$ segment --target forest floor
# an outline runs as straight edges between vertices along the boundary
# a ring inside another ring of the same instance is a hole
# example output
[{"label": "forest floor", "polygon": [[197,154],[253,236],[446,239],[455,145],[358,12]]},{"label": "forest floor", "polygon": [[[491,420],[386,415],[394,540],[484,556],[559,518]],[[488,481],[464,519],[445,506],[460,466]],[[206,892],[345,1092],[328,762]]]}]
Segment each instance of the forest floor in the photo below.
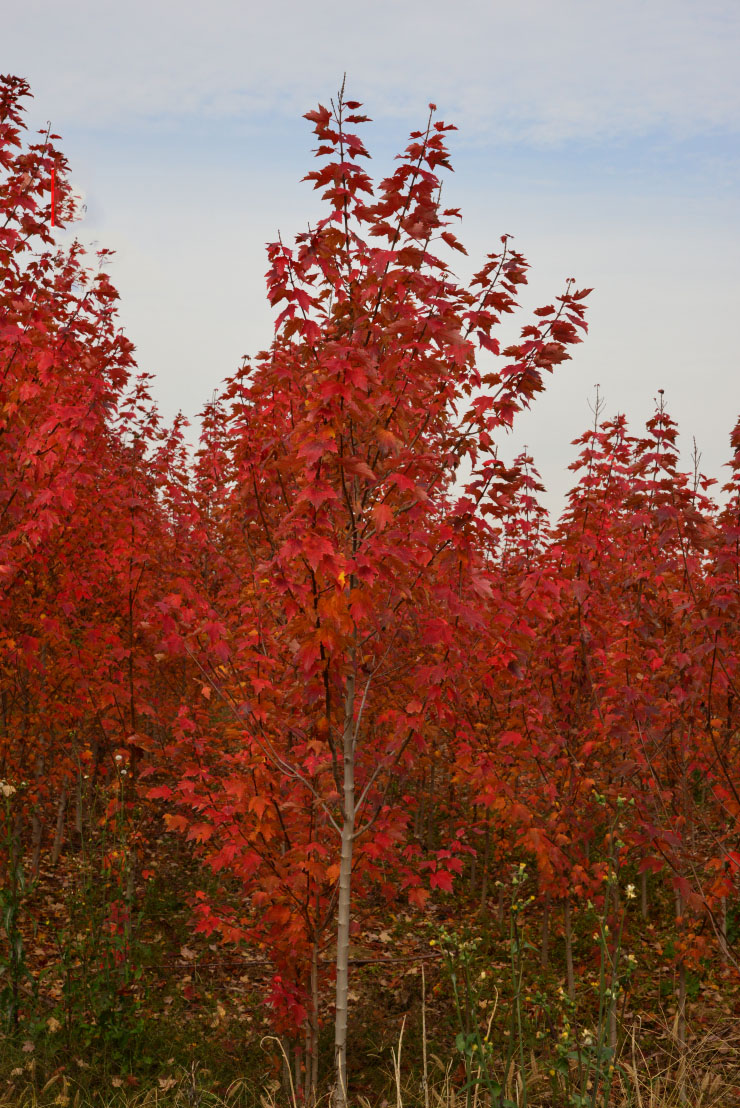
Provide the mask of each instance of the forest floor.
[{"label": "forest floor", "polygon": [[[549,921],[546,957],[542,948],[542,909],[535,904],[517,914],[515,933],[503,901],[489,901],[485,918],[468,886],[453,895],[443,895],[421,915],[378,908],[355,936],[351,982],[350,1072],[355,1103],[373,1105],[466,1105],[465,1086],[478,1076],[477,1106],[492,1103],[476,1050],[485,1052],[485,1071],[502,1085],[500,1097],[532,1108],[607,1104],[654,1108],[683,1104],[704,1108],[740,1107],[740,977],[732,964],[715,957],[685,971],[685,1031],[680,1010],[680,976],[675,963],[671,914],[656,887],[647,920],[633,903],[626,911],[621,957],[626,970],[613,1024],[598,1011],[600,958],[593,919],[580,912],[574,938],[576,984],[575,1001],[566,992],[563,928],[555,911]],[[20,913],[23,954],[18,1020],[0,1044],[0,1105],[71,1106],[265,1105],[292,1101],[284,1054],[287,1046],[295,1081],[303,1082],[300,1052],[271,1034],[267,1004],[272,967],[259,953],[236,953],[193,932],[188,900],[196,876],[188,857],[176,851],[135,889],[138,914],[124,953],[121,937],[111,930],[104,886],[80,858],[70,853],[56,867],[44,866],[25,892]],[[327,1090],[332,1052],[330,947],[323,972],[320,1089]],[[11,987],[0,950],[0,989]],[[610,1035],[616,1035],[616,1052],[610,1056]]]}]

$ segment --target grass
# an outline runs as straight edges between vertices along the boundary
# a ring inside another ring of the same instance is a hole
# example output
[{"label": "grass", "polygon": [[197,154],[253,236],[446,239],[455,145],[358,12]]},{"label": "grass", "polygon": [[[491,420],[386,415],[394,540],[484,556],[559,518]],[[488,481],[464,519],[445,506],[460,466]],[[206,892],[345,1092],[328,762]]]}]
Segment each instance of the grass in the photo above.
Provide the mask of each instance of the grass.
[{"label": "grass", "polygon": [[[508,901],[515,928],[479,913],[480,900],[462,894],[429,907],[423,918],[380,907],[357,940],[361,953],[376,962],[353,970],[349,1067],[355,1108],[486,1108],[506,1102],[524,1108],[740,1108],[740,992],[737,974],[714,954],[687,970],[687,1037],[682,1046],[677,1021],[672,905],[667,893],[654,895],[648,922],[628,900],[624,940],[625,956],[619,974],[619,1034],[616,1054],[609,1055],[604,1002],[613,954],[597,913],[581,906],[576,920],[577,1003],[570,1000],[564,987],[564,934],[561,920],[551,912],[550,963],[542,965],[538,945],[542,918],[522,866]],[[164,878],[136,889],[140,912],[126,945],[105,929],[109,901],[115,893],[74,855],[42,874],[19,905],[29,976],[22,983],[22,1014],[18,1032],[0,1039],[0,1108],[305,1108],[286,1076],[282,1046],[271,1034],[266,1005],[271,969],[254,965],[246,972],[234,955],[192,932],[187,892],[200,875],[178,856],[163,855]],[[329,1107],[331,1048],[331,979],[327,969],[322,979],[320,1103]]]},{"label": "grass", "polygon": [[[632,1027],[625,1037],[609,1102],[610,1108],[735,1108],[740,1102],[740,1027],[735,1024],[711,1030],[690,1043],[680,1058],[671,1027],[664,1027],[659,1050],[653,1045],[648,1053],[641,1045],[639,1024]],[[41,1083],[35,1081],[34,1062],[27,1063],[0,1095],[0,1108],[209,1108],[306,1108],[301,1099],[265,1067],[262,1075],[235,1080],[220,1093],[215,1090],[207,1072],[196,1063],[160,1078],[146,1089],[132,1089],[111,1084],[109,1088],[94,1088],[62,1072]],[[359,1108],[490,1108],[491,1098],[480,1086],[461,1089],[457,1058],[438,1055],[425,1040],[428,1082],[424,1090],[424,1058],[409,1054],[402,1029],[396,1043],[385,1059],[377,1059],[379,1090],[373,1098],[361,1092],[351,1103]],[[529,1108],[561,1108],[561,1102],[553,1101],[549,1081],[532,1053],[524,1071],[514,1070],[504,1091],[506,1098],[519,1108],[526,1102]],[[326,1090],[315,1103],[330,1108],[330,1094]]]}]

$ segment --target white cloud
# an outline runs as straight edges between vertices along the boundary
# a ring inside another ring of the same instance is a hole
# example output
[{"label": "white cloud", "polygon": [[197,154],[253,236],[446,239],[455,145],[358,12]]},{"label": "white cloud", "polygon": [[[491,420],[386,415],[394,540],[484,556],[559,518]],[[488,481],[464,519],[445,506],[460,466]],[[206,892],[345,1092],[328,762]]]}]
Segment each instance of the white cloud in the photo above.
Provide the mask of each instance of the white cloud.
[{"label": "white cloud", "polygon": [[4,29],[4,65],[30,78],[40,98],[54,106],[54,114],[80,124],[118,126],[170,116],[263,116],[274,111],[294,114],[331,93],[347,69],[353,94],[366,99],[375,113],[413,115],[431,98],[467,129],[539,143],[640,133],[657,128],[685,136],[710,128],[736,129],[740,111],[740,6],[733,0],[491,0],[375,0],[371,6],[351,5],[333,0],[250,0],[184,4],[170,0],[129,0],[124,4],[87,0],[31,0],[16,10],[13,25]]}]

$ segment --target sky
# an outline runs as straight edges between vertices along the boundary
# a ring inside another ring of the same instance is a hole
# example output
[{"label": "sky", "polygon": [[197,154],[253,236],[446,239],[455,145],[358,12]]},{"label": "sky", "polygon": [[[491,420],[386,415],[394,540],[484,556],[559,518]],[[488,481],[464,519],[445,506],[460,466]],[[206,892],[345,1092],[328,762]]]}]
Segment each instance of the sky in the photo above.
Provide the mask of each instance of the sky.
[{"label": "sky", "polygon": [[214,0],[202,3],[25,0],[4,23],[0,71],[27,78],[34,94],[28,124],[57,131],[88,210],[74,231],[84,243],[117,251],[109,269],[121,294],[120,317],[142,370],[155,375],[154,395],[166,419],[180,409],[191,420],[242,358],[270,344],[273,317],[265,296],[265,243],[300,232],[320,212],[317,197],[301,178],[312,166],[313,135],[301,114],[334,95],[346,71],[348,97],[362,101],[374,122],[362,130],[374,174],[383,177],[434,100],[441,118],[458,126],[450,140],[454,173],[444,182],[444,202],[464,212],[458,233],[471,255],[457,270],[466,277],[506,231],[532,265],[523,309],[550,302],[571,276],[594,291],[589,299],[589,334],[500,446],[507,458],[528,446],[548,488],[546,504],[556,513],[572,480],[573,440],[589,426],[596,384],[608,415],[624,412],[634,432],[650,417],[659,388],[680,429],[686,464],[695,438],[706,474],[722,479],[730,430],[740,414],[738,332],[740,301],[740,2],[733,0],[377,0],[370,6],[323,0]]}]

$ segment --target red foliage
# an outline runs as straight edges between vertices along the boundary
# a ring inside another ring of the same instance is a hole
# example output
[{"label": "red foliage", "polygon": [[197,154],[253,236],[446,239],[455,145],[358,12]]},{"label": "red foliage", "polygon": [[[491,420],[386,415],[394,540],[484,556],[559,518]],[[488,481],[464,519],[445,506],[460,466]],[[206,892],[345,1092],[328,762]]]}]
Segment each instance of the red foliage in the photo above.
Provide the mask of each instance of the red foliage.
[{"label": "red foliage", "polygon": [[[447,259],[466,250],[451,229],[460,212],[440,205],[440,172],[449,168],[446,125],[431,116],[377,185],[362,167],[368,151],[351,127],[366,121],[354,100],[310,112],[321,164],[306,177],[321,193],[326,215],[290,247],[279,241],[268,246],[267,295],[277,310],[274,342],[238,371],[204,412],[199,449],[191,462],[178,424],[162,428],[115,317],[116,292],[103,272],[92,273],[79,244],[57,248],[51,226],[51,180],[54,173],[54,223],[62,225],[73,212],[66,162],[52,134],[24,147],[21,80],[0,80],[1,321],[0,326],[0,775],[28,783],[23,820],[40,829],[54,805],[63,817],[67,791],[113,784],[108,813],[149,798],[222,882],[222,896],[198,895],[193,917],[200,932],[263,949],[276,968],[269,1003],[278,1031],[317,1030],[318,966],[338,917],[337,1013],[345,1002],[349,926],[364,924],[399,897],[421,911],[432,896],[448,897],[466,866],[490,870],[533,859],[543,898],[605,904],[607,870],[667,876],[676,899],[679,961],[695,962],[707,944],[696,924],[716,920],[740,873],[737,691],[740,623],[740,423],[733,434],[731,474],[721,506],[709,497],[711,482],[680,470],[675,427],[661,399],[641,438],[629,434],[626,418],[600,419],[577,441],[576,482],[561,520],[552,525],[538,500],[543,490],[530,456],[503,464],[496,443],[584,332],[584,291],[568,286],[505,346],[496,335],[527,278],[527,264],[506,236],[467,285],[456,278]],[[123,928],[130,907],[114,902],[109,927]]]}]

